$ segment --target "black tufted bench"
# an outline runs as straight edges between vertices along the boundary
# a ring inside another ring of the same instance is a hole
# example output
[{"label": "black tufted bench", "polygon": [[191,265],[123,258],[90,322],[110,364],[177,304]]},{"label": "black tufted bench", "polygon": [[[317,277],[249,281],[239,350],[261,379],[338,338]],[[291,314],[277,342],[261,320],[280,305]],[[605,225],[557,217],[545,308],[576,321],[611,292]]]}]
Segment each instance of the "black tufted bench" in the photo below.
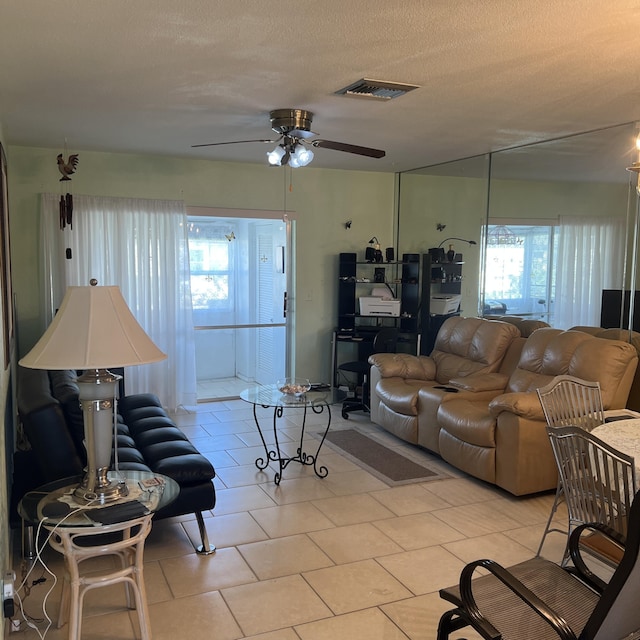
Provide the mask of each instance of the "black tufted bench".
[{"label": "black tufted bench", "polygon": [[[119,469],[151,471],[170,477],[180,485],[180,494],[176,500],[155,514],[156,519],[195,513],[201,538],[197,551],[206,555],[215,549],[209,543],[202,512],[215,507],[214,469],[210,461],[199,452],[166,413],[156,395],[147,393],[122,397],[118,402],[117,456]],[[23,494],[43,483],[82,474],[86,461],[82,412],[79,405],[75,371],[41,371],[18,367],[18,412],[30,449],[18,452],[14,459],[14,482],[12,503],[16,503]]]}]

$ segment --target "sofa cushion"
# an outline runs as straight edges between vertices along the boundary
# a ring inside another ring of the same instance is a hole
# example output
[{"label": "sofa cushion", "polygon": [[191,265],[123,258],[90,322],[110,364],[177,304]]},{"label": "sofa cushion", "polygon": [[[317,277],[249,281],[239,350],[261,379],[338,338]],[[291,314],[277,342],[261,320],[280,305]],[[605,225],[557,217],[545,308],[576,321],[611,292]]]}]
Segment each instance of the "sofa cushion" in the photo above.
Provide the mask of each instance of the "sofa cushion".
[{"label": "sofa cushion", "polygon": [[565,331],[549,328],[543,328],[534,332],[524,345],[518,365],[510,378],[506,392],[533,392],[538,388],[548,384],[556,375],[571,375],[579,378],[600,382],[604,409],[624,407],[638,362],[637,350],[630,344],[622,341],[599,338],[581,331]]},{"label": "sofa cushion", "polygon": [[66,477],[78,475],[82,472],[84,463],[77,453],[75,445],[67,427],[64,415],[59,404],[46,406],[31,412],[27,415],[21,417],[27,438],[31,444],[36,458],[38,462],[41,476],[47,482]]},{"label": "sofa cushion", "polygon": [[547,322],[537,319],[533,319],[507,315],[508,316],[491,316],[491,319],[514,324],[519,330],[522,337],[529,337],[536,329],[543,328],[551,326]]},{"label": "sofa cushion", "polygon": [[418,415],[418,391],[423,387],[430,383],[424,380],[408,379],[398,377],[384,378],[379,381],[376,386],[376,390],[381,402],[394,412],[405,415],[414,416]]},{"label": "sofa cushion", "polygon": [[18,378],[19,382],[17,390],[17,402],[20,413],[25,415],[47,406],[58,404],[58,401],[52,396],[50,383],[47,371],[26,368],[18,365]]},{"label": "sofa cushion", "polygon": [[79,389],[77,383],[77,373],[71,370],[48,371],[48,376],[50,381],[52,394],[59,402],[65,417],[70,434],[75,444],[79,456],[86,464],[86,449],[84,445],[84,420],[82,411],[79,400]]},{"label": "sofa cushion", "polygon": [[174,426],[162,426],[162,422],[160,425],[136,432],[135,440],[136,446],[144,452],[148,446],[163,442],[168,442],[189,441],[184,433]]},{"label": "sofa cushion", "polygon": [[508,411],[522,417],[537,420],[546,420],[537,394],[532,393],[510,393],[502,394],[490,401],[488,409],[491,415],[496,416],[503,411]]},{"label": "sofa cushion", "polygon": [[394,411],[385,405],[381,403],[379,408],[381,421],[385,423],[385,429],[391,433],[404,440],[413,444],[419,444],[418,435],[418,420],[417,416],[407,415],[401,414]]},{"label": "sofa cushion", "polygon": [[495,433],[496,419],[486,411],[486,402],[475,402],[464,399],[453,399],[440,405],[437,416],[441,428],[459,440],[476,446],[487,447],[496,447]]},{"label": "sofa cushion", "polygon": [[453,377],[464,377],[473,373],[497,371],[510,344],[515,338],[520,336],[519,330],[512,324],[476,318],[451,317],[444,322],[438,333],[431,357],[436,364],[436,378],[439,384],[445,384]]},{"label": "sofa cushion", "polygon": [[383,378],[397,377],[409,379],[430,380],[434,380],[436,375],[435,366],[435,362],[430,358],[426,356],[415,356],[410,354],[400,353],[394,354],[386,353],[372,354],[368,360],[370,365],[378,367]]},{"label": "sofa cushion", "polygon": [[478,446],[464,441],[441,429],[439,439],[439,448],[443,459],[462,471],[487,482],[496,483],[496,448]]},{"label": "sofa cushion", "polygon": [[51,391],[54,397],[62,404],[72,400],[77,400],[79,396],[79,389],[77,383],[77,375],[75,371],[71,370],[57,370],[55,371],[49,371],[48,374],[51,386]]}]

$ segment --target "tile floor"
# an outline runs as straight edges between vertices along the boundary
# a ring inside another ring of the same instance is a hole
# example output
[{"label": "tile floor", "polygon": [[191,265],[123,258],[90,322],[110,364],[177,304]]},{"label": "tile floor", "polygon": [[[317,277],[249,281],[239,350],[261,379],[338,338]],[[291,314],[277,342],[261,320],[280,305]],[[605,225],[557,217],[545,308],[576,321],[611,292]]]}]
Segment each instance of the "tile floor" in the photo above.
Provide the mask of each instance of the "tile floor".
[{"label": "tile floor", "polygon": [[[390,487],[327,447],[321,453],[321,462],[330,470],[327,477],[319,480],[308,467],[290,464],[279,487],[273,483],[273,470],[258,471],[253,462],[262,453],[250,405],[238,400],[201,405],[175,415],[176,422],[216,468],[217,506],[205,519],[211,541],[218,547],[214,556],[196,556],[189,539],[197,540],[197,526],[194,517],[155,521],[145,549],[145,578],[154,640],[259,638],[263,640],[419,640],[435,638],[438,618],[449,607],[438,597],[438,589],[456,582],[465,562],[486,556],[508,565],[533,556],[554,498],[551,494],[520,499],[455,471],[436,457],[405,444],[370,423],[366,417],[354,415],[346,422],[334,411],[332,429],[357,425],[380,439],[448,471],[449,479]],[[139,638],[134,613],[125,609],[122,587],[108,587],[87,594],[82,639],[116,639]],[[43,618],[41,604],[54,579],[37,564],[26,581],[31,587],[23,608],[34,619]],[[294,409],[281,420],[283,447],[295,448],[301,417]],[[558,560],[565,540],[559,533],[549,535],[544,554]],[[54,619],[58,612],[59,583],[47,599],[47,613]],[[60,556],[47,547],[42,554],[54,573],[61,570]],[[67,637],[68,626],[56,629],[54,624],[45,637],[55,640]],[[38,638],[37,632],[23,624],[11,637]],[[323,416],[313,416],[307,426],[318,431]],[[469,631],[464,636],[470,640],[479,637]]]},{"label": "tile floor", "polygon": [[232,399],[239,397],[241,391],[247,388],[248,383],[236,377],[213,379],[206,379],[198,380],[197,385],[197,394],[198,402],[209,402]]}]

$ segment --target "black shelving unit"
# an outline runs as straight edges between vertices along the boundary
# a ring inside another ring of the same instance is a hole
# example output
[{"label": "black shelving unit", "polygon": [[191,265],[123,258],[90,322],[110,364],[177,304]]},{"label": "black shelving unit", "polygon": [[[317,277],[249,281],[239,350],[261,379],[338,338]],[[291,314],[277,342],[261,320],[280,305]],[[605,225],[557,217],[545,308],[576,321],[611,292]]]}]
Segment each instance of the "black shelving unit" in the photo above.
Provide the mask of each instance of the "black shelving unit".
[{"label": "black shelving unit", "polygon": [[[352,333],[357,330],[382,326],[397,326],[401,333],[418,333],[420,325],[419,318],[421,303],[421,282],[422,274],[420,254],[403,254],[401,262],[358,262],[356,253],[340,253],[339,258],[338,308],[338,321],[337,330],[341,333]],[[395,299],[400,300],[400,316],[364,316],[360,314],[359,298],[376,286],[388,289]]]},{"label": "black shelving unit", "polygon": [[422,306],[422,312],[420,316],[421,327],[420,354],[429,355],[433,349],[438,331],[447,318],[460,314],[459,306],[452,313],[442,314],[432,314],[431,297],[435,295],[461,295],[463,274],[463,262],[461,254],[456,253],[453,260],[449,261],[446,257],[440,261],[434,262],[431,255],[427,254],[423,255],[422,260],[423,269],[421,294]]},{"label": "black shelving unit", "polygon": [[[358,261],[356,253],[340,253],[339,259],[338,304],[338,322],[335,333],[334,364],[336,359],[336,343],[342,341],[364,340],[362,349],[366,349],[366,341],[373,336],[378,328],[384,326],[397,326],[400,334],[399,350],[427,355],[432,351],[438,331],[447,318],[460,313],[459,308],[449,314],[432,314],[431,297],[435,295],[462,295],[463,263],[462,254],[455,254],[454,259],[433,262],[430,254],[403,254],[400,262],[375,263]],[[358,299],[374,286],[389,287],[400,304],[400,316],[361,316]],[[376,281],[376,272],[379,278],[383,276],[383,281]]]},{"label": "black shelving unit", "polygon": [[[417,344],[421,325],[420,317],[421,313],[422,285],[423,269],[420,254],[404,254],[401,261],[379,263],[358,261],[356,253],[340,253],[339,258],[338,293],[338,322],[334,333],[333,364],[334,385],[336,381],[336,370],[338,358],[338,344],[343,343],[357,344],[358,358],[363,359],[371,348],[373,338],[380,327],[397,327],[399,331],[398,350],[416,354],[418,350]],[[394,298],[400,301],[400,316],[369,316],[360,314],[359,297],[370,295],[371,288],[386,287]]]}]

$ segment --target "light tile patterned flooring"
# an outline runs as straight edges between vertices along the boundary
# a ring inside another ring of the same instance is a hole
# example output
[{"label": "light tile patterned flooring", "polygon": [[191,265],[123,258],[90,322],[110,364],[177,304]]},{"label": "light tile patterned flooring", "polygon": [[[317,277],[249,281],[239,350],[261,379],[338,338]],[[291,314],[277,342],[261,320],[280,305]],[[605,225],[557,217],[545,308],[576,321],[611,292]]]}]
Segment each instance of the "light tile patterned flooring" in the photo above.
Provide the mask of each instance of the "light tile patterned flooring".
[{"label": "light tile patterned flooring", "polygon": [[236,377],[229,378],[197,380],[197,394],[198,402],[204,402],[225,400],[239,397],[242,390],[246,389],[251,384]]},{"label": "light tile patterned flooring", "polygon": [[[321,462],[330,470],[326,479],[317,478],[309,467],[290,464],[279,487],[273,483],[273,470],[258,472],[253,461],[262,453],[250,405],[238,400],[201,405],[175,415],[177,424],[216,468],[217,506],[206,518],[207,530],[218,552],[208,557],[196,555],[190,542],[199,538],[194,517],[156,521],[145,548],[145,578],[154,640],[259,638],[263,640],[421,640],[435,637],[439,616],[449,607],[438,597],[438,589],[456,582],[464,564],[484,556],[508,565],[533,556],[554,498],[551,494],[518,498],[457,472],[436,457],[401,442],[369,422],[366,417],[353,415],[348,422],[341,419],[338,408],[334,408],[332,430],[356,425],[418,460],[424,459],[448,472],[451,478],[392,488],[327,447],[321,451]],[[125,610],[122,586],[99,589],[86,595],[83,640],[139,638],[134,612]],[[53,580],[40,566],[29,577],[29,584],[43,576],[46,580],[33,586],[23,606],[31,617],[42,618],[41,603]],[[281,436],[288,450],[295,449],[301,417],[295,409],[282,418]],[[544,555],[559,560],[565,540],[562,534],[549,535]],[[60,586],[56,586],[46,604],[50,617],[57,617]],[[62,569],[60,556],[46,547],[44,556],[54,573]],[[67,637],[68,626],[56,629],[54,625],[45,637],[55,640]],[[22,624],[22,630],[11,637],[37,638],[36,632]],[[317,431],[326,415],[310,417],[307,426]],[[462,635],[471,640],[479,637],[470,631]],[[261,417],[272,420],[272,412]]]}]

